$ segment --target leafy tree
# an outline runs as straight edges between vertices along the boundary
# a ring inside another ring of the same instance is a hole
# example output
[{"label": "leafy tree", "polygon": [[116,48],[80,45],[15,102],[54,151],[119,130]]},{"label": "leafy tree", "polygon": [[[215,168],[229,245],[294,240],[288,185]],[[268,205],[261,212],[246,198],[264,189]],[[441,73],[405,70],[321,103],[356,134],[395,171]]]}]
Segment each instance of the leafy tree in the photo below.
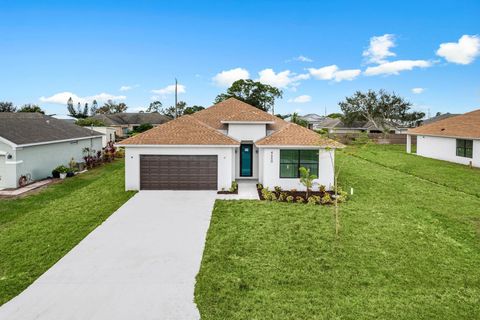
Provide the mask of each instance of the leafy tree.
[{"label": "leafy tree", "polygon": [[153,125],[149,123],[144,123],[146,124],[142,124],[132,130],[131,133],[133,135],[144,132],[148,130],[153,128]]},{"label": "leafy tree", "polygon": [[282,98],[283,92],[278,88],[248,79],[246,80],[238,80],[233,83],[230,88],[228,88],[226,93],[223,93],[217,96],[214,102],[215,104],[233,97],[252,105],[264,111],[272,110],[274,114],[274,106],[276,98]]},{"label": "leafy tree", "polygon": [[188,107],[185,108],[183,114],[189,114],[187,115],[195,114],[193,113],[206,109],[202,106],[199,106],[195,105],[194,106]]},{"label": "leafy tree", "polygon": [[344,120],[347,124],[356,121],[371,121],[376,127],[380,128],[385,132],[389,131],[390,126],[413,126],[420,122],[425,115],[423,112],[418,112],[410,111],[412,104],[394,93],[389,93],[384,90],[377,92],[372,89],[365,93],[358,91],[352,96],[339,103],[339,105],[344,115]]},{"label": "leafy tree", "polygon": [[290,114],[283,114],[285,115],[279,114],[275,114],[275,116],[284,120],[290,117],[292,115]]},{"label": "leafy tree", "polygon": [[343,118],[343,114],[341,113],[332,113],[327,116],[330,118],[335,118],[333,119],[339,118],[339,119]]},{"label": "leafy tree", "polygon": [[150,103],[149,107],[147,108],[146,112],[160,112],[162,108],[162,104],[161,102],[157,100]]},{"label": "leafy tree", "polygon": [[101,114],[109,114],[120,113],[125,112],[128,108],[126,104],[124,103],[118,103],[118,104],[111,100],[108,100],[104,105],[96,110],[96,113]]},{"label": "leafy tree", "polygon": [[102,121],[97,119],[91,118],[85,118],[81,119],[78,119],[75,123],[76,125],[83,126],[105,126],[105,123]]},{"label": "leafy tree", "polygon": [[0,112],[14,112],[16,111],[16,107],[14,107],[12,102],[2,101],[4,102],[0,102]]},{"label": "leafy tree", "polygon": [[308,126],[308,122],[300,118],[300,117],[297,112],[294,112],[292,115],[291,113],[290,122],[297,124],[301,126],[306,127]]},{"label": "leafy tree", "polygon": [[45,114],[45,113],[41,108],[40,106],[33,104],[25,104],[16,112],[34,112],[38,113]]}]

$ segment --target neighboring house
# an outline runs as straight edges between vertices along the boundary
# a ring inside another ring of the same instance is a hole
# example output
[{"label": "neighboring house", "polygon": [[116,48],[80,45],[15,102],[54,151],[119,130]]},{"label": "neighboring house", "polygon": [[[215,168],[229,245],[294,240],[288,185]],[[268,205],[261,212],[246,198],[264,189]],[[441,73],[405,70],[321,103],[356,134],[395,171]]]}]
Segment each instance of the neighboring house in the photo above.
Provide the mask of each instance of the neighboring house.
[{"label": "neighboring house", "polygon": [[90,128],[97,132],[101,133],[105,136],[102,137],[102,146],[105,147],[107,146],[107,143],[111,142],[115,143],[116,139],[116,129],[112,127],[84,127],[86,128]]},{"label": "neighboring house", "polygon": [[[366,132],[367,133],[382,133],[383,129],[376,126],[373,122],[369,121],[357,121],[348,124],[343,122],[342,119],[338,118],[322,117],[318,115],[312,114],[300,117],[300,118],[308,122],[308,128],[314,130],[325,130],[332,134],[346,134]],[[399,134],[406,133],[408,128],[393,126],[389,126],[389,133],[395,133]]]},{"label": "neighboring house", "polygon": [[446,114],[441,114],[427,119],[423,120],[422,124],[424,125],[432,123],[438,121],[448,118],[460,115],[458,114],[444,113]]},{"label": "neighboring house", "polygon": [[157,112],[148,113],[144,112],[139,113],[126,113],[104,114],[98,114],[92,117],[93,118],[102,121],[106,126],[115,128],[117,137],[123,138],[128,136],[129,132],[130,132],[142,124],[150,124],[154,126],[157,126],[171,120],[172,119]]},{"label": "neighboring house", "polygon": [[82,161],[83,149],[87,147],[94,150],[102,150],[102,134],[58,119],[38,113],[0,113],[0,188],[16,188],[21,175],[30,174],[33,180],[43,179],[51,175],[52,170],[59,165],[67,165],[72,158],[78,162]]},{"label": "neighboring house", "polygon": [[314,181],[331,189],[334,183],[334,170],[333,161],[335,148],[342,148],[343,145],[298,125],[290,123],[234,98],[231,98],[192,115],[186,115],[123,141],[118,145],[125,147],[126,155],[126,190],[152,189],[183,190],[216,190],[229,189],[233,180],[250,179],[258,181],[266,187],[280,186],[284,189],[304,189],[299,178],[299,166],[307,167],[319,177]]},{"label": "neighboring house", "polygon": [[412,129],[407,132],[407,152],[411,153],[411,136],[417,136],[417,155],[468,165],[472,165],[476,167],[480,167],[480,110],[476,110],[465,114],[446,118],[441,120]]}]

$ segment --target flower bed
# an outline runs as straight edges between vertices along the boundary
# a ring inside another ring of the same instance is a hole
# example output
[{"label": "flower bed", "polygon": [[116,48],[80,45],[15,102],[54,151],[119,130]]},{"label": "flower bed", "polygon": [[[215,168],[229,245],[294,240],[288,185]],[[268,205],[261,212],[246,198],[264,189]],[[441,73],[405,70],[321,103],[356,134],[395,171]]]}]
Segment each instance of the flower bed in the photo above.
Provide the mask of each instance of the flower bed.
[{"label": "flower bed", "polygon": [[238,183],[235,181],[233,181],[231,186],[229,190],[222,190],[217,192],[217,194],[238,194]]},{"label": "flower bed", "polygon": [[[267,188],[264,188],[261,184],[257,184],[257,189],[260,200],[284,202],[295,203],[313,204],[324,205],[333,204],[335,200],[335,192],[326,190],[325,186],[320,185],[318,190],[310,190],[307,197],[307,192],[303,191],[297,191],[296,189],[288,190],[283,190],[279,187],[275,187],[272,191]],[[348,194],[339,187],[337,189],[337,196],[336,198],[337,202],[345,202]]]}]

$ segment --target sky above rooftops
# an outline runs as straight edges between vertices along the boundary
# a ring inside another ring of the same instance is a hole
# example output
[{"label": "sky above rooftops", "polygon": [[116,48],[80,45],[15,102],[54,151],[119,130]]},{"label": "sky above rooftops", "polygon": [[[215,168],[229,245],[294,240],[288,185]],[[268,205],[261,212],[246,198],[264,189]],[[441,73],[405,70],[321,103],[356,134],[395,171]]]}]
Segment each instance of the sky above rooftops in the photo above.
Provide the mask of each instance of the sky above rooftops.
[{"label": "sky above rooftops", "polygon": [[191,104],[210,106],[216,95],[224,91],[233,80],[249,77],[279,87],[284,91],[284,97],[277,103],[276,112],[329,113],[338,111],[337,103],[357,90],[384,89],[398,93],[412,102],[416,109],[433,115],[437,112],[461,113],[480,108],[480,1],[209,1],[0,1],[0,71],[0,101],[7,100],[19,105],[26,103],[38,103],[50,113],[66,114],[66,101],[70,96],[77,102],[104,101],[110,99],[127,103],[130,112],[146,108],[151,101],[158,99],[166,106],[174,105],[173,86],[175,76],[179,82],[179,99]]}]

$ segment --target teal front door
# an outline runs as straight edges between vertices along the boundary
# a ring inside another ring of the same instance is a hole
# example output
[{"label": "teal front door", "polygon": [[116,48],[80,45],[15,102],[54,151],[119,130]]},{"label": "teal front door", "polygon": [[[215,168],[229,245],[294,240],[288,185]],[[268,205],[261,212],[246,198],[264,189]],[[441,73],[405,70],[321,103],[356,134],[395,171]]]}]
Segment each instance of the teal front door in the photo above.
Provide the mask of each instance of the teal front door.
[{"label": "teal front door", "polygon": [[243,177],[251,177],[252,175],[253,153],[253,148],[252,144],[241,144],[240,149],[240,176]]}]

